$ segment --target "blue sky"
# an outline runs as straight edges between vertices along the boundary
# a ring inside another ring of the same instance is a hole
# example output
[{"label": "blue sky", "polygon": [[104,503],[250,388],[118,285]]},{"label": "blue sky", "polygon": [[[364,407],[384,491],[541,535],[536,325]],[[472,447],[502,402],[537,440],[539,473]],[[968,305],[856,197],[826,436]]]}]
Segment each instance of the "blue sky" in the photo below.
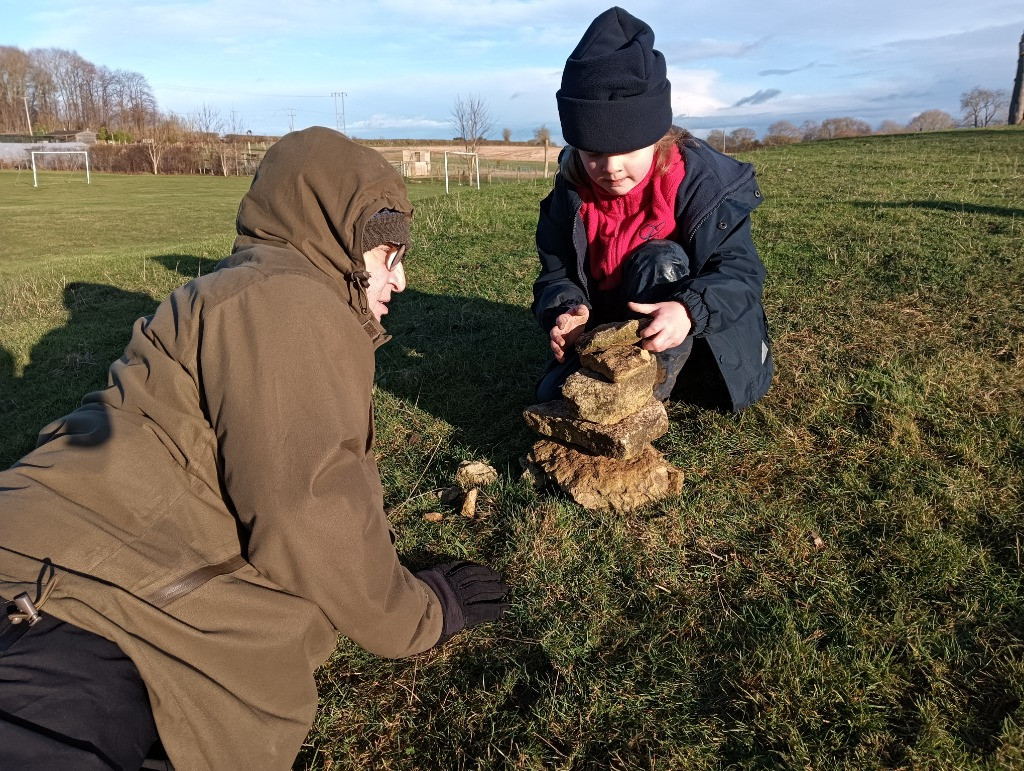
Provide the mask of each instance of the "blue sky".
[{"label": "blue sky", "polygon": [[[0,16],[0,44],[27,49],[53,47],[73,50],[96,65],[136,71],[147,77],[161,108],[186,115],[205,106],[253,133],[278,134],[316,124],[336,126],[359,138],[452,137],[451,113],[456,97],[480,96],[494,121],[493,138],[509,127],[515,139],[528,139],[542,123],[560,137],[555,96],[564,62],[590,21],[611,4],[576,0],[389,0],[369,2],[197,0],[83,3],[79,0],[42,0],[32,3],[7,2]],[[754,128],[760,136],[771,122],[853,116],[876,126],[885,118],[904,123],[925,109],[942,109],[959,118],[959,95],[975,86],[1011,89],[1024,25],[1024,4],[1019,0],[974,0],[970,3],[927,0],[864,0],[854,3],[825,0],[734,0],[728,3],[637,0],[622,6],[651,25],[668,64],[677,122],[704,136],[710,129]]]}]

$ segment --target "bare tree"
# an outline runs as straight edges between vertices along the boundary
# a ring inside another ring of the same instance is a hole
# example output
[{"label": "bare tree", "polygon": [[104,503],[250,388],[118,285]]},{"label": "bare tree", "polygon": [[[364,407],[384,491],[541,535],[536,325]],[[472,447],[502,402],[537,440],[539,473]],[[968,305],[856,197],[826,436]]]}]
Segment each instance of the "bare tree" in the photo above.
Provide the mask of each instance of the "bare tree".
[{"label": "bare tree", "polygon": [[30,63],[28,99],[33,125],[47,131],[56,129],[59,125],[57,90],[47,59],[45,51],[37,49],[29,52]]},{"label": "bare tree", "polygon": [[1019,54],[1015,79],[1013,89],[1011,96],[1008,120],[1008,125],[1016,125],[1024,123],[1024,34],[1022,34],[1019,46]]},{"label": "bare tree", "polygon": [[458,95],[451,111],[452,124],[465,146],[466,152],[476,152],[478,144],[494,126],[494,121],[488,111],[485,101],[479,96],[470,95],[465,101]]},{"label": "bare tree", "polygon": [[217,145],[220,144],[220,136],[224,128],[224,123],[219,112],[216,108],[209,106],[204,102],[201,107],[188,115],[184,121],[184,126],[193,133],[195,142],[200,146],[204,160],[201,174],[208,166],[212,173],[216,173],[213,162],[213,156],[219,154]]},{"label": "bare tree", "polygon": [[510,128],[502,128],[502,137],[504,142],[507,143],[511,142],[512,131]]},{"label": "bare tree", "polygon": [[936,109],[923,111],[908,122],[907,127],[908,131],[935,131],[948,130],[954,128],[956,123],[953,117],[948,113],[944,111]]},{"label": "bare tree", "polygon": [[152,165],[152,170],[154,175],[158,174],[161,159],[169,148],[182,140],[189,129],[182,119],[172,113],[165,115],[155,115],[149,125],[145,127],[143,131],[144,137],[143,142]]},{"label": "bare tree", "polygon": [[1007,93],[1003,90],[985,89],[977,86],[961,95],[960,104],[966,123],[971,124],[975,128],[986,127],[995,123],[995,115],[1006,103]]},{"label": "bare tree", "polygon": [[764,142],[766,145],[773,146],[796,143],[800,141],[802,137],[802,133],[800,129],[791,122],[784,120],[780,120],[771,124],[768,128],[764,137]]},{"label": "bare tree", "polygon": [[723,130],[715,129],[709,132],[705,141],[714,148],[724,153],[727,148],[727,136]]},{"label": "bare tree", "polygon": [[28,54],[15,47],[0,46],[0,132],[19,134],[32,131],[30,118],[26,115],[30,85],[31,60]]},{"label": "bare tree", "polygon": [[541,126],[534,130],[533,137],[533,142],[539,145],[549,144],[551,140],[551,133],[549,128],[544,123]]},{"label": "bare tree", "polygon": [[821,127],[816,121],[810,120],[806,120],[801,124],[800,129],[802,136],[802,141],[814,141],[822,138]]},{"label": "bare tree", "polygon": [[93,64],[72,51],[56,48],[34,49],[27,53],[12,47],[0,46],[0,132],[19,133],[37,127],[45,131],[61,129],[69,130],[91,128],[100,133],[131,131],[140,134],[156,111],[156,102],[144,77],[136,73],[110,70]]},{"label": "bare tree", "polygon": [[882,122],[875,131],[876,134],[885,135],[905,133],[907,129],[904,125],[890,119],[882,121]]},{"label": "bare tree", "polygon": [[146,129],[160,118],[156,101],[145,78],[137,72],[119,70],[117,73],[118,79],[119,124],[122,129],[134,133],[137,137],[146,134]]},{"label": "bare tree", "polygon": [[838,118],[830,118],[822,121],[820,129],[821,139],[831,139],[870,135],[872,131],[870,125],[865,121],[849,117],[842,117]]},{"label": "bare tree", "polygon": [[[230,146],[232,161],[232,175],[239,175],[238,150],[237,139],[244,131],[244,122],[242,117],[238,112],[233,109],[230,114],[228,122],[228,135],[225,139],[231,138],[229,142]],[[225,176],[228,175],[227,157],[225,148],[222,155],[222,164]],[[225,146],[226,142],[221,145]]]},{"label": "bare tree", "polygon": [[730,132],[729,139],[729,146],[735,152],[740,152],[752,149],[759,146],[756,133],[754,129],[746,127],[741,127]]}]

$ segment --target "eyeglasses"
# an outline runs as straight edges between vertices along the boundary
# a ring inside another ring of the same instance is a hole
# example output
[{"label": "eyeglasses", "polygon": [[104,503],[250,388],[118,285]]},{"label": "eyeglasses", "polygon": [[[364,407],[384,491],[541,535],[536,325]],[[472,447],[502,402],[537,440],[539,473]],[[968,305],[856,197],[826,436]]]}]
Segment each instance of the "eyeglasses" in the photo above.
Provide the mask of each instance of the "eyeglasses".
[{"label": "eyeglasses", "polygon": [[400,245],[388,244],[389,251],[385,260],[385,265],[389,271],[394,271],[403,261],[407,248],[405,244]]}]

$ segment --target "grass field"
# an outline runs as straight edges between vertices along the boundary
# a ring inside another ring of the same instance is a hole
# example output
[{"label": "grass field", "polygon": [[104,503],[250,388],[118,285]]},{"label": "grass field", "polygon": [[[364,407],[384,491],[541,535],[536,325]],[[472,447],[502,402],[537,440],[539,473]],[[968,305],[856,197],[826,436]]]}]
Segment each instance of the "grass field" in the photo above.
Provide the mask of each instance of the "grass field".
[{"label": "grass field", "polygon": [[[1024,769],[1024,130],[909,135],[806,144],[752,154],[767,201],[754,215],[754,235],[768,269],[766,301],[778,376],[767,397],[738,417],[673,405],[671,431],[656,444],[687,474],[683,496],[627,517],[588,512],[522,481],[518,461],[533,440],[519,418],[547,352],[528,310],[535,263],[533,232],[543,181],[440,196],[419,190],[408,289],[385,320],[396,338],[378,353],[378,455],[400,551],[414,567],[457,554],[498,566],[513,587],[513,610],[503,623],[464,632],[441,650],[399,662],[375,659],[344,640],[318,675],[322,706],[296,768],[753,769]],[[14,173],[0,175],[0,465],[30,449],[37,428],[74,407],[82,393],[104,383],[106,365],[121,353],[132,319],[227,251],[244,179],[98,177],[92,185],[17,186]],[[461,459],[487,459],[503,472],[472,521],[437,500]],[[446,513],[440,524],[422,519],[433,510]]]}]

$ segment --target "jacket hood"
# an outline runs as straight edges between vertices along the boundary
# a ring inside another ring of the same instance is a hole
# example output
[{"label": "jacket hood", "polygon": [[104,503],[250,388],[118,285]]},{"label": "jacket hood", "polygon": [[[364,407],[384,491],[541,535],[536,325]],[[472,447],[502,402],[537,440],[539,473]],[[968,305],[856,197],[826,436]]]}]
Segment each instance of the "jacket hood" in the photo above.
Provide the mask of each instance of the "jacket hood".
[{"label": "jacket hood", "polygon": [[294,249],[326,275],[343,279],[348,288],[346,295],[362,323],[373,317],[367,309],[364,290],[366,274],[362,254],[363,235],[368,219],[383,208],[398,211],[411,218],[413,210],[400,174],[375,150],[355,143],[337,131],[323,127],[312,127],[287,134],[269,149],[260,165],[249,190],[241,201],[236,221],[237,236],[232,251],[232,255],[253,246],[266,245]]}]

